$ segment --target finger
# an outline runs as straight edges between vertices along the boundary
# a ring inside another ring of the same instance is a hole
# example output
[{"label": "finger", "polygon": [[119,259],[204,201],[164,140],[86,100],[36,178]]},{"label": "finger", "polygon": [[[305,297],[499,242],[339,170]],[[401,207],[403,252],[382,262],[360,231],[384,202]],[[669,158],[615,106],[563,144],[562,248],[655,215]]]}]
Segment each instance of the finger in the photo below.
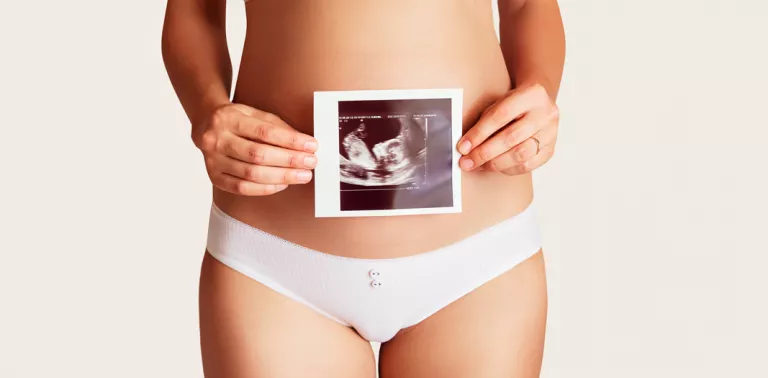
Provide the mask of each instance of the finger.
[{"label": "finger", "polygon": [[316,140],[311,136],[299,132],[292,128],[277,125],[259,120],[255,118],[242,118],[238,126],[241,135],[253,140],[260,141],[276,146],[294,150],[298,150],[310,152],[316,151],[318,144]]},{"label": "finger", "polygon": [[524,89],[526,90],[514,91],[507,96],[490,107],[483,113],[478,121],[460,140],[457,145],[458,151],[464,155],[468,154],[471,150],[481,144],[498,130],[522,116],[531,109],[534,108],[539,101],[539,95],[537,90]]},{"label": "finger", "polygon": [[252,164],[224,156],[220,156],[215,162],[215,166],[218,171],[240,179],[262,184],[303,184],[309,182],[312,177],[312,172],[308,170],[265,166]]},{"label": "finger", "polygon": [[286,124],[276,116],[253,109],[252,114],[259,114],[258,112],[266,114],[260,118],[258,116],[246,117],[237,117],[235,125],[232,131],[237,135],[244,138],[256,141],[260,141],[268,144],[289,149],[310,152],[316,151],[318,146],[317,140],[313,137],[296,130]]},{"label": "finger", "polygon": [[547,148],[540,150],[539,154],[536,155],[530,159],[523,162],[520,162],[505,170],[501,172],[508,175],[518,175],[528,173],[538,168],[548,161],[552,157],[553,151],[553,147],[551,146]]},{"label": "finger", "polygon": [[255,142],[231,134],[222,138],[220,154],[222,153],[232,158],[246,162],[261,165],[278,167],[314,169],[317,163],[317,159],[315,155],[310,153],[287,149],[266,144]]},{"label": "finger", "polygon": [[480,167],[489,170],[497,172],[502,172],[516,165],[529,160],[541,153],[542,150],[553,147],[556,141],[557,131],[556,125],[542,129],[529,138],[525,140],[508,151],[498,156]]},{"label": "finger", "polygon": [[534,135],[512,148],[511,155],[516,163],[526,161],[532,158],[543,150],[548,148],[554,146],[557,136],[557,126],[553,125],[542,129],[535,133]]},{"label": "finger", "polygon": [[527,161],[536,155],[538,149],[535,142],[532,138],[526,139],[526,140],[509,150],[503,153],[484,164],[480,167],[486,167],[487,170],[498,172],[502,172],[520,163]]},{"label": "finger", "polygon": [[547,148],[554,145],[556,142],[558,134],[558,123],[550,123],[544,125],[534,136],[539,142],[539,149]]},{"label": "finger", "polygon": [[214,185],[222,189],[231,193],[248,196],[261,196],[273,194],[283,190],[289,186],[287,185],[266,185],[244,180],[222,173],[216,175],[213,181]]},{"label": "finger", "polygon": [[468,170],[478,167],[508,151],[514,147],[535,134],[539,128],[539,123],[535,121],[535,117],[525,116],[504,129],[474,149],[467,155],[461,157],[459,162],[461,169]]}]

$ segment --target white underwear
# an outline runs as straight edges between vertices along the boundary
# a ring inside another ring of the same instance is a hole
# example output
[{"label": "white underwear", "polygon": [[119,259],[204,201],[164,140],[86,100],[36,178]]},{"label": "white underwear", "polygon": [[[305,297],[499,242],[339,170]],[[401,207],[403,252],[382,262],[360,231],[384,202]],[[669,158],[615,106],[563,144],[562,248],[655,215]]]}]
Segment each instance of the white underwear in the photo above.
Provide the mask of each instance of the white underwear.
[{"label": "white underwear", "polygon": [[235,270],[341,324],[354,328],[366,341],[387,342],[402,329],[415,325],[441,309],[532,256],[540,249],[539,232],[532,205],[516,216],[496,224],[479,233],[443,248],[407,257],[380,259],[365,259],[342,257],[302,247],[239,221],[226,214],[214,204],[211,209],[207,247],[208,252],[219,261]]}]

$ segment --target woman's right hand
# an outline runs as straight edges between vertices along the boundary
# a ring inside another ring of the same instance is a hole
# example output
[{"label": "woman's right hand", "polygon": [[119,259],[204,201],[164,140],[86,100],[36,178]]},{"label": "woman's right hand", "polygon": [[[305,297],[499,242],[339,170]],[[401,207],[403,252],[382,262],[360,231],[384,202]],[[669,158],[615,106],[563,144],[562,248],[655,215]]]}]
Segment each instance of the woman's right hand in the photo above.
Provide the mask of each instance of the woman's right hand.
[{"label": "woman's right hand", "polygon": [[318,161],[314,153],[318,147],[317,141],[311,136],[299,132],[275,115],[240,104],[227,104],[218,108],[205,120],[192,128],[192,138],[194,143],[203,153],[208,174],[213,185],[225,191],[241,195],[252,196],[270,195],[283,190],[289,185],[308,183],[312,177],[312,171]]}]

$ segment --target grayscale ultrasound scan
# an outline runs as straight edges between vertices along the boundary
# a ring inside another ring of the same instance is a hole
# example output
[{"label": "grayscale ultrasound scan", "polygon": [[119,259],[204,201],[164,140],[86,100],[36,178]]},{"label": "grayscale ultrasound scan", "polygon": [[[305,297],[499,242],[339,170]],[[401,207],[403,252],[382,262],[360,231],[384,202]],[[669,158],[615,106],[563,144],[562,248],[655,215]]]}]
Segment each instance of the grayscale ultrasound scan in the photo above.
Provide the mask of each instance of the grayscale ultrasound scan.
[{"label": "grayscale ultrasound scan", "polygon": [[[339,102],[339,156],[341,210],[364,210],[450,206],[452,202],[451,179],[451,99],[412,99],[408,100],[387,100],[345,101]],[[442,185],[448,190],[439,190]]]}]

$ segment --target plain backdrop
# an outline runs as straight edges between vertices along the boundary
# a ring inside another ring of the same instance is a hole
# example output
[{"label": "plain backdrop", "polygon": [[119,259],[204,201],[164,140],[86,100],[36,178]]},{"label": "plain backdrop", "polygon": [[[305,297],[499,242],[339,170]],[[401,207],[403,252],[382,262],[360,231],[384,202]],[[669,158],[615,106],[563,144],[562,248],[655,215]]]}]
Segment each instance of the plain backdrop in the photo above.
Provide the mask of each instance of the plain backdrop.
[{"label": "plain backdrop", "polygon": [[[542,377],[632,378],[637,377],[766,377],[768,348],[768,251],[766,236],[768,139],[765,88],[768,83],[768,4],[754,0],[561,0],[568,43],[567,61],[559,103],[563,114],[556,158],[534,174],[549,271],[550,313]],[[79,1],[3,1],[0,6],[0,167],[0,377],[202,377],[197,328],[197,278],[206,235],[210,190],[202,159],[189,140],[189,126],[168,81],[160,54],[160,35],[165,4],[161,1]],[[237,66],[245,30],[243,3],[229,1],[229,27],[232,57]]]}]

